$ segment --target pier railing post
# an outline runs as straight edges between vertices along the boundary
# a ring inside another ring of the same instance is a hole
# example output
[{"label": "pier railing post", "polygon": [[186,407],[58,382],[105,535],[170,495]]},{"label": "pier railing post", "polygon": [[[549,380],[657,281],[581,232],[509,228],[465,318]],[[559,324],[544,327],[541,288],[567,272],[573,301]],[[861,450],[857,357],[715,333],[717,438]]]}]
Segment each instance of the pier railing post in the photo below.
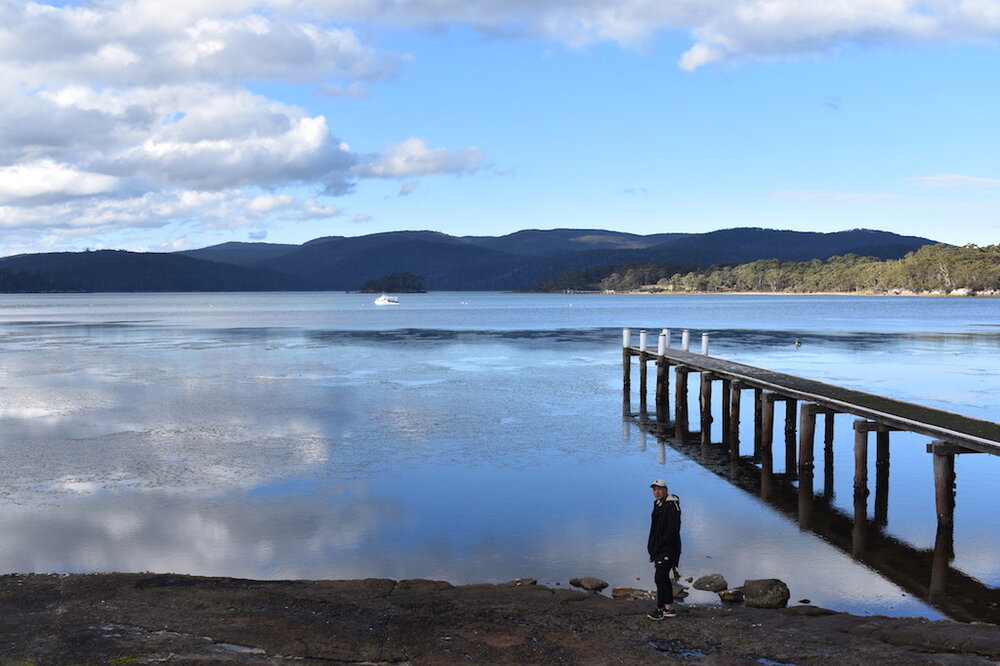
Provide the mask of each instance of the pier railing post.
[{"label": "pier railing post", "polygon": [[681,349],[684,351],[689,351],[690,339],[690,334],[689,330],[685,329],[682,333],[681,344]]},{"label": "pier railing post", "polygon": [[702,355],[708,355],[709,343],[709,333],[702,333],[701,345],[702,343],[701,351]]}]

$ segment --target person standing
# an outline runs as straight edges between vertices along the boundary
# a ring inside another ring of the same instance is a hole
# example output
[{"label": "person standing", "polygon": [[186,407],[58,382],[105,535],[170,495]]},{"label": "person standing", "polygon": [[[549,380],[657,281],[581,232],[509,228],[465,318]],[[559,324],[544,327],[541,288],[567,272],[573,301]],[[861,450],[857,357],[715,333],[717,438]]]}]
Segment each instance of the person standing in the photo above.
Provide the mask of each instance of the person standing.
[{"label": "person standing", "polygon": [[675,495],[669,494],[665,480],[656,480],[651,485],[654,500],[647,548],[649,556],[655,567],[655,582],[657,590],[657,608],[648,614],[649,619],[658,620],[677,616],[674,608],[673,585],[670,575],[670,571],[677,568],[681,551],[681,541],[680,536],[681,518],[680,499]]}]

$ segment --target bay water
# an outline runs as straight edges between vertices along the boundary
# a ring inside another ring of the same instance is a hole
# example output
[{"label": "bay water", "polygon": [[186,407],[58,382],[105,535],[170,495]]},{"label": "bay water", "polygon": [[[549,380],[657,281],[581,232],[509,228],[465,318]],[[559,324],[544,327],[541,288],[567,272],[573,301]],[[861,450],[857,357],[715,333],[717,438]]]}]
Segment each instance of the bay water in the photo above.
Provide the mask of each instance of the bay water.
[{"label": "bay water", "polygon": [[[648,329],[653,349],[659,329],[690,330],[694,349],[707,331],[713,356],[995,421],[1000,415],[1000,299],[758,295],[635,296],[442,292],[400,296],[400,306],[374,307],[372,295],[331,293],[0,295],[0,456],[0,572],[148,571],[261,578],[435,578],[459,584],[534,577],[544,584],[566,586],[570,577],[592,575],[622,587],[653,588],[652,569],[645,552],[653,479],[666,479],[683,504],[684,576],[720,572],[735,586],[750,578],[781,577],[797,599],[849,612],[941,617],[943,612],[869,565],[649,434],[621,411],[621,328]],[[953,567],[994,590],[1000,582],[999,459],[986,454],[958,456]],[[893,432],[887,534],[919,551],[933,548],[936,528],[931,459],[923,436]],[[852,418],[837,416],[831,507],[852,516]],[[693,591],[689,602],[715,603],[715,594]]]}]

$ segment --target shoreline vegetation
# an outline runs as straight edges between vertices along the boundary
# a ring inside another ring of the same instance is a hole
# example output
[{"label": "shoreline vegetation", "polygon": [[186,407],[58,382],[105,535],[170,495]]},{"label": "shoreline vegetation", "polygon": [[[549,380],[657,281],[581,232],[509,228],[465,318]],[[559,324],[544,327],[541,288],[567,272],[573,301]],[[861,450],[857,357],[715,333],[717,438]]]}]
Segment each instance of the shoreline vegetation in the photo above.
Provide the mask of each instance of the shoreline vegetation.
[{"label": "shoreline vegetation", "polygon": [[583,270],[564,271],[558,277],[543,279],[538,288],[546,292],[596,293],[712,294],[716,293],[759,294],[817,294],[931,296],[1000,296],[1000,245],[959,247],[938,244],[925,246],[897,260],[886,260],[849,254],[821,260],[782,262],[776,259],[765,259],[743,264],[721,264],[681,273],[675,263],[634,263]]}]

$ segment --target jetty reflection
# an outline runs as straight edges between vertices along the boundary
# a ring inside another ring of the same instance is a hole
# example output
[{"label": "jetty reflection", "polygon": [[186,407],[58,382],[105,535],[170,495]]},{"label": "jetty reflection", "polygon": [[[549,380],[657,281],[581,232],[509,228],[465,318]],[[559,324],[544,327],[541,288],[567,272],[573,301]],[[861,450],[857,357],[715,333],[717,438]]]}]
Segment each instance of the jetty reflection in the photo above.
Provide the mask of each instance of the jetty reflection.
[{"label": "jetty reflection", "polygon": [[[757,497],[794,521],[953,620],[1000,623],[1000,591],[954,567],[955,455],[971,453],[1000,455],[1000,425],[709,357],[707,335],[702,338],[702,355],[688,352],[690,340],[685,330],[680,350],[670,348],[667,328],[660,336],[658,352],[647,351],[645,331],[641,331],[638,348],[630,347],[627,328],[623,333],[623,421],[637,425],[644,437],[653,436],[661,447],[669,446],[740,489]],[[890,433],[901,429],[933,438],[925,448],[932,455],[937,529],[933,549],[917,548],[889,534]],[[833,505],[835,421],[838,414],[853,427],[853,513]],[[741,394],[753,391],[753,454],[740,454]],[[689,374],[699,373],[700,430],[690,429],[688,410]],[[775,472],[775,403],[783,406],[783,472]],[[819,416],[823,416],[822,494],[816,494],[815,440]],[[631,355],[639,358],[639,410],[633,412],[629,363]],[[872,487],[868,469],[870,433],[875,433],[874,513],[870,520],[868,511]],[[647,408],[647,361],[656,361],[655,410]],[[721,438],[712,440],[713,404],[721,404]],[[673,418],[671,420],[669,368],[674,367]],[[721,382],[721,399],[713,403],[712,382]]]},{"label": "jetty reflection", "polygon": [[773,472],[750,456],[733,457],[721,442],[704,447],[699,433],[692,433],[682,441],[674,436],[671,422],[661,422],[641,412],[627,415],[623,420],[628,427],[638,426],[643,439],[653,438],[660,447],[668,446],[735,486],[759,498],[806,530],[816,535],[950,618],[964,622],[979,621],[1000,623],[1000,591],[953,567],[954,498],[950,503],[944,516],[940,515],[933,549],[917,548],[887,533],[888,493],[888,457],[875,478],[876,509],[874,520],[867,517],[869,485],[855,486],[853,516],[834,506],[832,493],[834,468],[832,452],[828,448],[823,460],[824,490],[818,495],[814,493],[812,473],[801,475]]}]

